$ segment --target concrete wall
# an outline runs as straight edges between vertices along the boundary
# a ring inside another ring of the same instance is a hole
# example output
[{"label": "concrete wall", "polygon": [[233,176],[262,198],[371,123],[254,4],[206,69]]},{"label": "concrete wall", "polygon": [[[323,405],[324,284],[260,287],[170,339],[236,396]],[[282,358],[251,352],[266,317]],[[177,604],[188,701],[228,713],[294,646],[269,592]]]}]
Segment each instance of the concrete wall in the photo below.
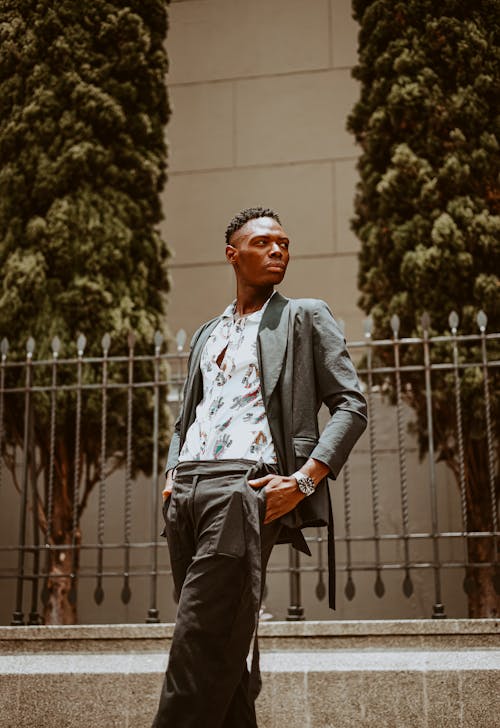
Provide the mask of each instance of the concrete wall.
[{"label": "concrete wall", "polygon": [[325,298],[337,317],[346,321],[349,338],[357,338],[361,332],[361,312],[356,308],[357,242],[348,225],[352,214],[357,148],[345,129],[346,119],[359,93],[350,71],[356,60],[357,26],[351,17],[349,0],[186,0],[170,5],[170,29],[167,43],[171,67],[168,83],[174,115],[167,131],[170,153],[170,177],[164,193],[164,234],[175,254],[170,264],[172,285],[169,308],[169,322],[173,332],[183,326],[190,334],[203,321],[221,311],[233,297],[233,272],[224,260],[224,230],[231,217],[244,207],[260,204],[276,208],[291,239],[292,261],[280,290],[286,295]]}]

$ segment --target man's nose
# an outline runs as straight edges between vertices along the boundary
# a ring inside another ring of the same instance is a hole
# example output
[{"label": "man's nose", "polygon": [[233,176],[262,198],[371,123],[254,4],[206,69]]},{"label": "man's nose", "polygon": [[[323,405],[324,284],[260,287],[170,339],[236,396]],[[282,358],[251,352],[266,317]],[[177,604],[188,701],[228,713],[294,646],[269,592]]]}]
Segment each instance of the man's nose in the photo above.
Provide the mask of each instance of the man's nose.
[{"label": "man's nose", "polygon": [[283,252],[280,246],[277,242],[274,242],[271,249],[270,254],[274,256],[278,256],[282,258]]}]

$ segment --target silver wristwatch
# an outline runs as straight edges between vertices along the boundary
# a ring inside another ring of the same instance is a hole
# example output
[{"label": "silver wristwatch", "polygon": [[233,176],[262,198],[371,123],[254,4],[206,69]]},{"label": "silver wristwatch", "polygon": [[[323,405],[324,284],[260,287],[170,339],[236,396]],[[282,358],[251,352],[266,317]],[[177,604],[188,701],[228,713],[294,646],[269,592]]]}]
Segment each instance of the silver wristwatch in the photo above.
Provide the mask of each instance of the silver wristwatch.
[{"label": "silver wristwatch", "polygon": [[296,471],[291,477],[295,478],[297,482],[299,490],[306,496],[312,495],[315,491],[316,486],[314,480],[310,477],[300,471]]}]

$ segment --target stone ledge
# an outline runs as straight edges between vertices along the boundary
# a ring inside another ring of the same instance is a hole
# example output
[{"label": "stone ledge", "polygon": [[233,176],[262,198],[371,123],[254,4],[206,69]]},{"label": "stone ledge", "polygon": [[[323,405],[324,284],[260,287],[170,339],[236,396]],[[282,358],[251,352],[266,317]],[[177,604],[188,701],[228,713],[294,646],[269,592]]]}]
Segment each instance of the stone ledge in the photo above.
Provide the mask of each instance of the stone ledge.
[{"label": "stone ledge", "polygon": [[[418,620],[370,620],[358,621],[354,620],[282,621],[262,621],[259,626],[259,634],[263,637],[279,637],[346,636],[429,635],[461,635],[480,634],[500,636],[500,620],[494,619],[420,619]],[[22,639],[29,640],[52,639],[56,640],[77,639],[160,639],[171,638],[175,623],[161,623],[156,625],[146,624],[32,626],[0,626],[0,640]]]},{"label": "stone ledge", "polygon": [[[393,648],[416,649],[482,649],[500,648],[500,623],[497,619],[485,620],[455,620],[319,621],[291,622],[260,622],[259,633],[261,650],[311,650]],[[151,652],[168,649],[175,626],[170,623],[154,625],[145,624],[0,627],[0,654],[47,652],[74,652],[95,653],[128,651]]]}]

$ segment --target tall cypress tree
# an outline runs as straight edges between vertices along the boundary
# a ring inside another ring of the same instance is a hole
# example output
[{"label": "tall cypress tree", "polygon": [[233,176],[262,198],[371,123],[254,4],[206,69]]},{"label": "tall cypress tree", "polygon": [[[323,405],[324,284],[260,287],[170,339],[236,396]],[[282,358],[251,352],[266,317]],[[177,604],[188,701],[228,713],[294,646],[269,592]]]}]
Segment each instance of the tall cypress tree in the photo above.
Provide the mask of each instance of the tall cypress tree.
[{"label": "tall cypress tree", "polygon": [[[347,123],[361,146],[360,175],[353,226],[361,241],[359,280],[362,308],[373,315],[376,334],[385,338],[390,332],[390,317],[398,314],[403,336],[419,335],[422,313],[428,311],[434,334],[449,330],[448,315],[453,309],[459,314],[460,332],[477,333],[476,315],[481,308],[489,315],[488,329],[499,331],[500,209],[500,4],[495,0],[444,0],[438,3],[428,0],[353,0],[354,15],[360,24],[359,62],[353,74],[361,83],[360,97]],[[494,527],[487,445],[483,375],[480,366],[464,369],[461,380],[465,457],[466,511],[469,531],[490,531]],[[459,479],[460,467],[453,393],[453,376],[434,373],[434,418],[436,451]],[[468,594],[470,616],[498,616],[499,574],[492,567],[469,568],[464,586]],[[408,400],[416,413],[422,451],[427,446],[426,404],[421,376],[409,376]],[[498,374],[494,368],[489,372],[493,422],[495,511],[499,492],[498,459],[499,421]],[[499,558],[492,539],[468,538],[469,563],[494,562]],[[473,346],[461,350],[462,361],[481,361],[481,347]],[[434,359],[450,361],[450,346],[433,346]],[[498,346],[489,356],[498,359]],[[406,362],[414,355],[407,351]]]},{"label": "tall cypress tree", "polygon": [[[131,329],[136,335],[135,351],[151,353],[155,329],[164,329],[164,296],[168,289],[166,268],[167,248],[158,231],[161,210],[159,194],[166,178],[166,149],[163,129],[170,115],[164,77],[168,65],[164,45],[167,30],[167,0],[129,0],[125,3],[102,0],[5,0],[0,28],[0,333],[20,348],[30,334],[36,339],[38,357],[49,356],[51,338],[56,335],[63,341],[62,355],[75,356],[76,334],[87,335],[87,353],[101,355],[101,338],[105,332],[111,333],[111,353],[121,353]],[[74,507],[72,486],[75,470],[75,397],[59,395],[52,535],[53,544],[69,544]],[[99,473],[99,399],[88,396],[84,402],[81,449],[82,501],[77,504],[78,519]],[[61,551],[52,555],[51,572],[59,578],[49,579],[45,613],[47,622],[76,622],[76,607],[69,595],[70,581],[63,576],[71,570],[71,560]],[[134,401],[135,468],[151,469],[151,402],[145,393],[137,392]],[[47,488],[49,452],[48,427],[49,407],[40,400],[33,429]],[[124,447],[124,417],[110,405],[109,450],[119,464]],[[22,401],[12,400],[7,411],[7,451],[22,442]],[[46,525],[46,492],[40,496],[41,522]],[[126,372],[115,370],[115,380],[126,380]],[[163,435],[167,416],[162,412]]]}]

